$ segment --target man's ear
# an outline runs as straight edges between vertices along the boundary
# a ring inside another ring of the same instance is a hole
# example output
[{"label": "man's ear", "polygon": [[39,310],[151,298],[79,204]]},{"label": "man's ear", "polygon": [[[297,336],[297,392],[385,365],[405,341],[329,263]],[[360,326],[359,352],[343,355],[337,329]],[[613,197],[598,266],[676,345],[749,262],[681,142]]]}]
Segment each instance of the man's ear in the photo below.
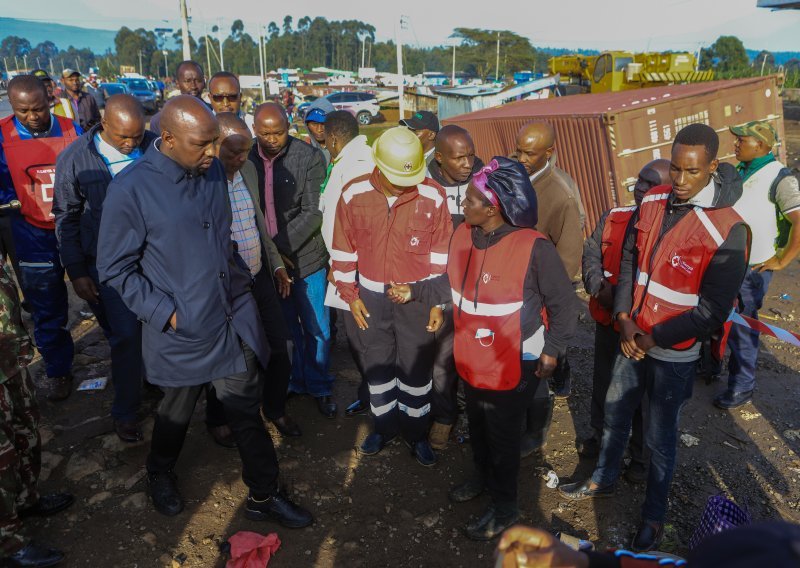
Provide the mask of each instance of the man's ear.
[{"label": "man's ear", "polygon": [[552,156],[554,152],[554,146],[552,146],[546,150],[545,154],[548,161],[549,161]]},{"label": "man's ear", "polygon": [[712,174],[717,171],[719,164],[719,159],[715,159],[711,161],[709,168],[710,173],[712,173]]},{"label": "man's ear", "polygon": [[442,153],[439,151],[434,151],[434,158],[437,163],[441,164],[443,159]]},{"label": "man's ear", "polygon": [[169,131],[165,130],[163,130],[161,135],[162,141],[162,143],[167,143],[168,147],[173,148],[174,146],[174,137]]}]

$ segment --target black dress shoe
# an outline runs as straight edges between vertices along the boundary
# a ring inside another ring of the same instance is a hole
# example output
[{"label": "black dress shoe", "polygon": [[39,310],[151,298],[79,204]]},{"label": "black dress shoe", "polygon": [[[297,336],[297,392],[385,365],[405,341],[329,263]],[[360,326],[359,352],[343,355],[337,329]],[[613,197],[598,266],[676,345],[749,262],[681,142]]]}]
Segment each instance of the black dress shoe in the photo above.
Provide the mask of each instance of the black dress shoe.
[{"label": "black dress shoe", "polygon": [[714,405],[723,409],[734,409],[743,405],[750,401],[753,395],[753,390],[745,391],[734,391],[726,390],[714,399]]},{"label": "black dress shoe", "polygon": [[372,433],[367,437],[359,448],[359,452],[364,455],[374,455],[378,453],[390,442],[394,439],[394,436],[388,437],[378,433]]},{"label": "black dress shoe", "polygon": [[69,493],[61,492],[63,493],[52,493],[40,496],[39,500],[32,506],[19,511],[19,517],[39,516],[43,517],[53,515],[66,509],[74,503],[74,496]]},{"label": "black dress shoe", "polygon": [[271,421],[273,424],[283,436],[290,437],[302,437],[302,431],[294,420],[287,415],[285,415],[277,419]]},{"label": "black dress shoe", "polygon": [[625,471],[624,475],[627,481],[633,484],[641,484],[646,482],[648,478],[648,473],[647,466],[641,462],[632,460]]},{"label": "black dress shoe", "polygon": [[42,381],[40,389],[43,390],[47,399],[55,402],[64,400],[69,397],[72,391],[72,376],[70,375],[59,377],[45,377]]},{"label": "black dress shoe", "polygon": [[309,511],[293,503],[286,497],[279,493],[263,500],[258,500],[250,494],[247,499],[245,511],[245,515],[248,519],[257,521],[272,520],[288,528],[303,528],[313,523],[313,517]]},{"label": "black dress shoe", "polygon": [[34,567],[38,568],[43,567],[53,566],[61,562],[65,555],[59,550],[35,544],[34,542],[30,542],[14,554],[3,559],[3,566],[20,567]]},{"label": "black dress shoe", "polygon": [[583,457],[592,459],[598,457],[600,452],[600,441],[594,436],[578,441],[576,445],[577,453]]},{"label": "black dress shoe", "polygon": [[486,483],[483,477],[475,475],[463,483],[454,487],[449,491],[448,496],[451,501],[457,503],[467,502],[476,498],[482,494],[486,489]]},{"label": "black dress shoe", "polygon": [[435,453],[427,439],[424,439],[409,445],[412,454],[420,464],[426,467],[430,467],[436,464],[437,458]]},{"label": "black dress shoe", "polygon": [[327,418],[333,418],[336,416],[338,407],[336,403],[332,399],[332,398],[329,394],[328,396],[316,397],[317,405],[320,413]]},{"label": "black dress shoe", "polygon": [[353,417],[363,413],[368,410],[368,405],[364,404],[361,400],[356,400],[347,407],[345,411],[345,417]]},{"label": "black dress shoe", "polygon": [[117,435],[121,441],[128,443],[135,443],[143,440],[143,434],[141,429],[136,421],[120,421],[114,420],[114,428]]},{"label": "black dress shoe", "polygon": [[472,540],[481,541],[488,541],[493,539],[500,535],[507,529],[517,522],[519,518],[518,510],[514,507],[506,511],[499,510],[495,505],[490,505],[481,517],[466,526],[464,530],[467,537]]},{"label": "black dress shoe", "polygon": [[213,427],[209,426],[207,429],[213,440],[218,445],[228,449],[234,449],[238,447],[232,431],[228,425],[224,423],[224,425]]},{"label": "black dress shoe", "polygon": [[631,550],[637,553],[651,551],[657,549],[663,539],[664,533],[664,527],[663,523],[659,523],[654,521],[642,520],[633,539],[631,546]]},{"label": "black dress shoe", "polygon": [[558,491],[561,495],[571,500],[581,500],[593,498],[599,498],[610,497],[615,494],[615,485],[611,485],[592,490],[590,486],[592,482],[591,478],[584,481],[572,483],[559,486]]},{"label": "black dress shoe", "polygon": [[184,507],[184,502],[178,490],[176,477],[174,473],[170,472],[163,473],[148,473],[148,482],[149,492],[155,509],[160,513],[166,516],[174,516],[180,513]]},{"label": "black dress shoe", "polygon": [[554,378],[552,384],[552,388],[555,398],[559,399],[563,399],[568,398],[571,394],[571,377],[567,377],[563,378]]}]

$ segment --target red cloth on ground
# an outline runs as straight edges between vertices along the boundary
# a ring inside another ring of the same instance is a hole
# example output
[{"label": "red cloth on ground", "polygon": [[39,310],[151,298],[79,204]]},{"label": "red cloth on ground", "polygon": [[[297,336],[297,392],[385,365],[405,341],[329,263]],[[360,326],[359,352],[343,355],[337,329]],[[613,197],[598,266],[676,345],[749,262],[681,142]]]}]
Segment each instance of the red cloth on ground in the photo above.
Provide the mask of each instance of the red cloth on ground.
[{"label": "red cloth on ground", "polygon": [[226,568],[263,568],[267,566],[270,558],[280,547],[281,542],[276,533],[271,533],[265,536],[254,532],[240,531],[228,538],[231,548],[231,559],[226,563]]}]

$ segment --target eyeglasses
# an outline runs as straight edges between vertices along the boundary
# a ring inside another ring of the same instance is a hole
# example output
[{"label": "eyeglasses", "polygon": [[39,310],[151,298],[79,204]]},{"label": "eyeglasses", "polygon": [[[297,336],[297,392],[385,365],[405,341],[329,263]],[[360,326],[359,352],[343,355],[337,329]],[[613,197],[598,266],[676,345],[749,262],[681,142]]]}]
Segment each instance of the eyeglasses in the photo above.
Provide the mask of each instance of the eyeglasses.
[{"label": "eyeglasses", "polygon": [[240,93],[232,94],[218,93],[220,94],[211,94],[210,96],[213,101],[220,103],[224,101],[237,101],[240,97]]}]

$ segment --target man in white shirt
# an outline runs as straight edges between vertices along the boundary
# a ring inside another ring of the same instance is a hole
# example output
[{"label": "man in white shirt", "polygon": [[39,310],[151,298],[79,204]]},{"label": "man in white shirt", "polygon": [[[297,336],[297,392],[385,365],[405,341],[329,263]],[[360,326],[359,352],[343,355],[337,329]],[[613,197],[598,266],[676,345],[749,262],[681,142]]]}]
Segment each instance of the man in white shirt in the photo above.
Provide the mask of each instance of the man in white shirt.
[{"label": "man in white shirt", "polygon": [[[365,135],[359,135],[359,127],[356,118],[347,111],[337,111],[327,114],[325,123],[326,145],[331,154],[332,168],[328,177],[323,185],[323,192],[320,198],[320,209],[323,213],[322,236],[331,258],[335,255],[332,245],[336,210],[344,187],[354,179],[370,175],[375,167],[372,152]],[[362,379],[358,391],[358,398],[345,409],[345,417],[351,417],[368,410],[369,397],[368,388],[361,364],[360,354],[363,348],[355,321],[350,315],[338,313],[338,321],[343,322],[351,352]],[[349,311],[349,305],[339,298],[337,291],[329,276],[328,292],[326,296],[326,305],[344,311]]]},{"label": "man in white shirt", "polygon": [[[740,162],[737,168],[743,180],[744,190],[734,208],[750,227],[752,232],[750,266],[740,291],[741,304],[738,309],[744,315],[757,318],[774,272],[786,267],[800,254],[800,231],[795,230],[800,222],[800,190],[797,180],[773,154],[772,150],[777,142],[777,133],[768,121],[753,121],[740,126],[731,126],[730,131],[736,137],[735,146],[736,157]],[[759,345],[759,333],[734,324],[730,331],[728,342],[731,354],[728,366],[729,374],[727,389],[714,399],[714,405],[724,409],[736,408],[751,400],[755,384],[755,374]],[[779,224],[776,207],[783,220]],[[786,230],[778,231],[782,223]]]}]

